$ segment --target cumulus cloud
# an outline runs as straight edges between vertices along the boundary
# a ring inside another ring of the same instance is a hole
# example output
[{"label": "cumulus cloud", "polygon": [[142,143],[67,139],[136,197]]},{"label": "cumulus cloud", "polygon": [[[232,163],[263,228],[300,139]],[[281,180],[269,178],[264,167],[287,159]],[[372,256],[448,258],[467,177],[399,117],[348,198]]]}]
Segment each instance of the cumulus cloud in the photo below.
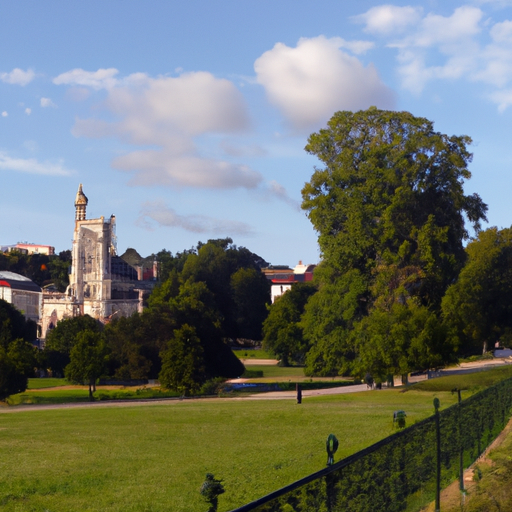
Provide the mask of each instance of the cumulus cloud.
[{"label": "cumulus cloud", "polygon": [[385,35],[395,35],[403,32],[410,26],[415,24],[420,20],[422,12],[422,8],[408,6],[402,7],[391,5],[380,5],[372,8],[362,15],[354,16],[353,20],[358,23],[364,23],[366,32],[374,34]]},{"label": "cumulus cloud", "polygon": [[43,108],[52,107],[56,107],[55,103],[49,98],[42,97],[40,100],[40,106]]},{"label": "cumulus cloud", "polygon": [[[278,42],[272,50],[267,51],[255,61],[254,67],[258,81],[265,89],[270,102],[277,106],[295,129],[307,129],[327,120],[335,110],[359,110],[374,105],[384,108],[393,108],[394,100],[392,91],[382,83],[373,64],[365,67],[359,59],[340,49],[354,47],[354,43],[348,43],[340,38],[327,39],[323,35],[315,38],[301,38],[294,49]],[[370,45],[362,42],[358,47],[368,49]]]},{"label": "cumulus cloud", "polygon": [[28,115],[30,115],[32,111],[32,109],[28,107],[26,108],[25,108],[24,112]]},{"label": "cumulus cloud", "polygon": [[152,221],[161,226],[166,227],[179,228],[196,233],[210,233],[216,235],[239,235],[248,236],[253,235],[253,229],[247,224],[242,222],[220,219],[202,215],[181,215],[161,201],[146,202],[142,207],[138,221],[138,224],[148,229],[152,229]]},{"label": "cumulus cloud", "polygon": [[1,113],[2,117],[6,117],[8,116],[8,112],[6,111],[4,111]]},{"label": "cumulus cloud", "polygon": [[35,159],[23,159],[10,157],[7,153],[0,151],[0,171],[11,171],[50,176],[69,176],[75,173],[74,172],[64,167],[63,163],[60,161],[56,163],[46,161],[44,162],[40,162]]},{"label": "cumulus cloud", "polygon": [[[444,16],[431,12],[425,14],[418,8],[383,5],[374,7],[363,14],[354,18],[356,22],[364,23],[366,32],[384,38],[387,42],[387,46],[397,50],[398,70],[404,88],[416,94],[420,94],[427,83],[436,80],[454,80],[462,78],[488,83],[501,88],[512,79],[512,23],[508,21],[493,24],[480,8],[469,5],[463,5],[453,10],[452,14]],[[490,39],[491,43],[481,44]]]},{"label": "cumulus cloud", "polygon": [[251,189],[256,188],[263,179],[260,174],[243,165],[237,165],[224,161],[199,157],[192,154],[178,154],[171,149],[159,150],[150,150],[137,151],[118,157],[112,162],[112,166],[116,169],[124,171],[133,171],[137,172],[130,184],[137,185],[152,185],[156,183],[167,186],[174,187],[184,186],[189,187],[219,189],[246,188]]},{"label": "cumulus cloud", "polygon": [[9,73],[0,73],[0,78],[4,83],[13,84],[17,85],[24,86],[31,82],[35,77],[35,72],[29,68],[26,72],[19,68],[15,68]]},{"label": "cumulus cloud", "polygon": [[119,71],[115,68],[101,69],[92,72],[77,68],[59,75],[53,79],[53,83],[57,85],[87,86],[97,90],[105,88],[108,89],[114,87],[118,82],[116,78],[115,78]]},{"label": "cumulus cloud", "polygon": [[[226,189],[239,187],[253,189],[262,182],[261,174],[244,165],[230,162],[230,154],[224,159],[203,155],[198,147],[197,138],[205,135],[230,133],[235,134],[245,131],[250,126],[246,105],[241,94],[229,80],[217,78],[206,72],[186,73],[178,77],[162,77],[152,78],[139,72],[120,79],[114,78],[118,71],[111,69],[102,73],[77,70],[59,76],[53,82],[58,83],[89,85],[92,89],[102,87],[107,88],[107,97],[103,104],[115,121],[96,118],[78,119],[73,128],[74,136],[95,138],[115,137],[138,148],[114,159],[111,165],[116,169],[132,173],[132,185],[160,185],[172,187],[192,187]],[[150,146],[150,149],[137,149],[141,146]]]}]

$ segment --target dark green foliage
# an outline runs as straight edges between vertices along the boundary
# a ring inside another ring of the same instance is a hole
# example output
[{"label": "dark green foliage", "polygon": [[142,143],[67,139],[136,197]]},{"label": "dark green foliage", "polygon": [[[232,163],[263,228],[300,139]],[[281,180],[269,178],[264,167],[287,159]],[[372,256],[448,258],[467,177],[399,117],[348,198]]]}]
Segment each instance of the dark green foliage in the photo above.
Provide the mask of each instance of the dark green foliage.
[{"label": "dark green foliage", "polygon": [[180,328],[175,330],[172,337],[167,344],[167,349],[161,353],[162,364],[162,368],[159,375],[160,384],[164,387],[179,392],[183,395],[187,396],[198,392],[200,386],[205,380],[205,364],[203,348],[201,344],[201,340],[197,337],[195,329],[184,323]]},{"label": "dark green foliage", "polygon": [[[304,321],[304,333],[312,347],[307,359],[307,373],[324,375],[351,370],[355,361],[368,367],[357,370],[385,373],[386,362],[382,356],[375,362],[366,355],[359,359],[360,351],[380,343],[386,353],[389,340],[381,337],[383,323],[392,324],[397,317],[396,305],[403,306],[399,314],[407,318],[407,336],[414,338],[414,345],[388,347],[392,353],[415,352],[424,368],[450,358],[454,348],[442,331],[433,329],[429,312],[438,315],[445,290],[455,280],[465,261],[464,242],[469,236],[464,223],[466,218],[477,231],[487,209],[477,194],[465,196],[462,184],[471,177],[467,166],[472,156],[465,147],[472,141],[467,136],[449,136],[434,131],[432,122],[405,112],[382,111],[373,107],[365,111],[336,113],[328,123],[328,127],[310,136],[306,151],[318,157],[325,167],[317,169],[303,190],[303,207],[318,233],[323,260],[316,272],[319,290],[307,306]],[[400,362],[395,356],[391,366],[412,369],[411,358],[406,354]],[[355,339],[352,330],[367,316],[366,324],[361,326]],[[423,330],[422,318],[429,322],[428,333]]]},{"label": "dark green foliage", "polygon": [[92,401],[96,380],[105,373],[108,354],[108,349],[99,332],[87,329],[78,333],[73,346],[70,352],[70,361],[65,370],[65,375],[67,380],[80,384],[88,384],[89,388],[89,397]]},{"label": "dark green foliage", "polygon": [[269,314],[263,325],[264,336],[263,341],[263,348],[272,353],[280,360],[280,365],[285,366],[292,364],[304,364],[306,354],[309,348],[308,344],[304,339],[300,321],[307,301],[316,291],[316,287],[310,283],[294,283],[291,289],[278,298],[269,308]]},{"label": "dark green foliage", "polygon": [[233,339],[240,338],[254,339],[255,336],[261,337],[261,327],[267,313],[265,307],[270,298],[270,286],[264,275],[260,271],[260,265],[267,262],[244,247],[239,248],[233,245],[230,238],[215,240],[210,240],[205,244],[198,244],[197,254],[192,254],[187,258],[180,276],[182,282],[190,279],[196,282],[204,282],[208,288],[215,296],[215,302],[220,315],[222,330],[225,337]]},{"label": "dark green foliage", "polygon": [[69,282],[68,272],[71,265],[71,251],[63,251],[56,255],[49,256],[42,254],[37,254],[27,255],[17,251],[13,251],[8,253],[0,253],[0,270],[7,270],[24,276],[30,279],[41,287],[51,283],[55,285],[59,291],[64,292]]},{"label": "dark green foliage", "polygon": [[[278,512],[289,511],[314,512],[318,511],[387,512],[415,511],[433,500],[435,492],[436,443],[435,422],[432,416],[357,453],[333,465],[331,469],[321,471],[289,486],[275,493],[275,498],[263,499],[243,507],[243,512]],[[443,487],[457,478],[459,473],[458,461],[460,446],[464,448],[464,466],[468,467],[498,435],[507,423],[512,412],[512,378],[500,382],[462,402],[440,412],[441,442],[441,480]]]},{"label": "dark green foliage", "polygon": [[37,363],[37,349],[29,342],[35,340],[36,330],[36,324],[32,321],[27,321],[22,313],[13,306],[0,298],[0,400],[3,400],[9,396],[26,390],[29,377],[33,376],[35,367]]},{"label": "dark green foliage", "polygon": [[478,238],[467,245],[468,260],[457,281],[447,291],[442,303],[444,319],[456,343],[460,344],[459,352],[465,356],[481,353],[494,347],[494,343],[500,339],[506,347],[512,342],[512,228],[500,230],[494,226],[478,234]]},{"label": "dark green foliage", "polygon": [[24,315],[17,309],[9,303],[1,299],[0,300],[0,345],[3,344],[4,346],[11,341],[15,339],[20,338],[26,341],[33,341],[36,339],[37,329],[37,325],[31,320],[26,320]]},{"label": "dark green foliage", "polygon": [[83,331],[88,330],[96,333],[100,332],[102,328],[102,324],[88,315],[61,320],[47,335],[43,356],[44,356],[47,368],[52,370],[54,376],[62,376],[64,373],[64,369],[70,361],[70,353],[77,340],[77,336]]},{"label": "dark green foliage", "polygon": [[28,378],[33,376],[37,357],[37,349],[28,342],[21,339],[16,339],[8,343],[0,343],[0,400],[3,400],[11,395],[25,391],[28,383]]},{"label": "dark green foliage", "polygon": [[[104,329],[104,336],[111,353],[108,374],[116,379],[125,380],[136,379],[157,378],[160,367],[159,353],[165,344],[156,333],[157,329],[168,319],[164,316],[160,316],[156,319],[146,310],[142,315],[135,313],[129,317],[121,317],[106,325]],[[168,331],[165,327],[161,336],[165,337]],[[167,321],[169,330],[172,324]],[[160,322],[156,325],[153,320]]]}]

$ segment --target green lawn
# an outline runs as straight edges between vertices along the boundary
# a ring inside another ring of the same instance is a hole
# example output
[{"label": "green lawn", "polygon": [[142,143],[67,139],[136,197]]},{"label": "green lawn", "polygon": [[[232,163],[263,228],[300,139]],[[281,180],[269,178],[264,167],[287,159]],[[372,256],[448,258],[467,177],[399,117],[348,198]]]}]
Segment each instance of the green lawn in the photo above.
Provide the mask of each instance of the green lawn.
[{"label": "green lawn", "polygon": [[[224,483],[227,492],[219,498],[219,512],[225,512],[255,499],[324,467],[326,461],[325,440],[333,432],[341,442],[335,459],[339,460],[391,434],[393,410],[406,410],[408,425],[433,414],[433,397],[439,397],[442,409],[456,402],[458,396],[450,390],[463,384],[467,376],[434,380],[419,386],[411,386],[405,394],[402,388],[304,399],[301,406],[293,400],[242,400],[212,399],[175,401],[164,404],[130,404],[120,407],[85,407],[0,413],[0,510],[8,512],[50,511],[55,512],[84,511],[199,512],[208,508],[201,500],[199,490],[206,472],[211,472]],[[473,384],[479,386],[504,377],[512,370],[512,369],[473,374]],[[468,397],[472,391],[466,391],[463,396]]]},{"label": "green lawn", "polygon": [[[51,389],[30,389],[23,393],[13,395],[7,399],[8,404],[12,406],[23,404],[58,404],[74,402],[85,402],[89,401],[89,393],[87,387],[78,387],[71,389],[63,389],[56,387]],[[180,395],[179,393],[158,388],[137,389],[132,387],[124,389],[106,389],[98,388],[94,395],[95,400],[118,400],[176,397]]]},{"label": "green lawn", "polygon": [[71,384],[65,379],[63,378],[29,378],[28,381],[28,389],[35,389],[57,387]]},{"label": "green lawn", "polygon": [[[49,510],[53,512],[84,511],[169,511],[178,512],[206,510],[198,491],[207,471],[223,479],[227,492],[220,497],[219,512],[227,511],[259,497],[325,466],[325,440],[331,431],[341,440],[336,461],[392,433],[392,412],[397,409],[406,409],[409,423],[431,415],[434,393],[413,391],[404,394],[395,389],[307,399],[299,406],[293,401],[259,401],[214,400],[178,401],[167,404],[101,408],[77,408],[0,414],[0,508],[4,511],[16,512]],[[444,407],[454,402],[457,397],[448,392],[437,393]]]},{"label": "green lawn", "polygon": [[274,355],[262,349],[242,349],[240,350],[233,350],[234,354],[240,359],[277,359]]},{"label": "green lawn", "polygon": [[[304,378],[304,367],[280,367],[276,365],[255,365],[245,364],[246,370],[263,371],[263,379],[276,381],[276,379],[282,380],[280,379],[288,380],[290,379],[298,381]],[[258,380],[256,379],[250,379],[253,380]]]}]

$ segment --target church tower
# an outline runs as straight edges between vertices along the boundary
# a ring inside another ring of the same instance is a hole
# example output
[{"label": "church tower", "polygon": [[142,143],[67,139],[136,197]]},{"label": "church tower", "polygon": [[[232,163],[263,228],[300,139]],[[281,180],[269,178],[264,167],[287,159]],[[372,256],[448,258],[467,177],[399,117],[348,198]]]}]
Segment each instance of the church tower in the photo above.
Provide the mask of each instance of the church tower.
[{"label": "church tower", "polygon": [[86,220],[86,209],[88,202],[87,198],[83,192],[82,188],[82,184],[80,184],[76,195],[75,202],[75,212],[76,210],[75,219],[77,221]]}]

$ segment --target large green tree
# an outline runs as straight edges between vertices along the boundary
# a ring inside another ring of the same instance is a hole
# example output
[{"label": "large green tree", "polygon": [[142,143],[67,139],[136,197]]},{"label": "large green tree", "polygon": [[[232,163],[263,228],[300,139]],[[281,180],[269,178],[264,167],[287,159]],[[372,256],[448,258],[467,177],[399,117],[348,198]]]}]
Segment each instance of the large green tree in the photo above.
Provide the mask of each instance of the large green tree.
[{"label": "large green tree", "polygon": [[36,338],[36,324],[32,321],[27,321],[22,313],[13,306],[0,298],[0,400],[3,400],[9,396],[26,390],[29,377],[33,376],[37,355],[37,350],[30,342]]},{"label": "large green tree", "polygon": [[198,337],[194,328],[184,323],[179,329],[174,330],[172,337],[168,342],[166,350],[162,352],[161,356],[162,360],[162,368],[159,375],[160,384],[165,387],[179,392],[187,396],[198,391],[202,383],[205,379],[205,367],[204,352],[201,341]]},{"label": "large green tree", "polygon": [[263,348],[274,354],[280,361],[280,365],[285,366],[292,364],[304,364],[306,354],[309,347],[303,336],[302,327],[300,323],[305,306],[308,300],[317,290],[312,283],[294,283],[289,291],[278,297],[269,309],[269,313],[263,325],[264,336],[263,341]]},{"label": "large green tree", "polygon": [[[319,291],[313,302],[324,304],[332,318],[325,318],[325,310],[313,306],[306,309],[305,332],[313,346],[309,364],[311,371],[321,371],[322,361],[329,361],[339,368],[358,358],[360,345],[350,333],[359,323],[377,309],[391,316],[394,304],[402,304],[412,310],[420,305],[437,314],[446,289],[457,277],[465,261],[464,241],[470,237],[465,224],[466,218],[477,231],[488,209],[477,194],[464,195],[463,184],[470,176],[468,165],[472,158],[466,146],[472,141],[466,136],[449,136],[435,131],[432,122],[405,112],[382,111],[373,107],[368,110],[357,112],[337,112],[328,123],[328,127],[310,136],[306,151],[318,157],[324,166],[317,169],[303,190],[303,207],[318,233],[323,262],[318,273]],[[365,336],[365,343],[373,344],[373,336]],[[338,293],[348,293],[349,300],[339,298]],[[327,347],[323,340],[334,337]],[[332,357],[330,345],[337,354]],[[322,324],[325,328],[320,329],[314,324]]]},{"label": "large green tree", "polygon": [[68,380],[80,384],[87,384],[89,388],[89,398],[92,402],[97,379],[105,373],[107,367],[108,353],[108,349],[100,333],[87,329],[77,334],[75,342],[70,352],[70,361],[65,370],[65,375]]},{"label": "large green tree", "polygon": [[62,320],[47,334],[43,356],[47,368],[52,370],[55,375],[63,375],[65,366],[70,362],[70,353],[77,340],[77,336],[83,331],[88,330],[95,332],[100,332],[102,328],[102,324],[88,315],[85,315]]},{"label": "large green tree", "polygon": [[466,355],[481,353],[494,346],[495,342],[501,340],[507,345],[512,344],[512,228],[498,230],[495,226],[479,233],[478,237],[467,246],[468,260],[456,283],[449,287],[442,303],[444,319],[452,336],[460,346],[459,350],[461,354]]}]

